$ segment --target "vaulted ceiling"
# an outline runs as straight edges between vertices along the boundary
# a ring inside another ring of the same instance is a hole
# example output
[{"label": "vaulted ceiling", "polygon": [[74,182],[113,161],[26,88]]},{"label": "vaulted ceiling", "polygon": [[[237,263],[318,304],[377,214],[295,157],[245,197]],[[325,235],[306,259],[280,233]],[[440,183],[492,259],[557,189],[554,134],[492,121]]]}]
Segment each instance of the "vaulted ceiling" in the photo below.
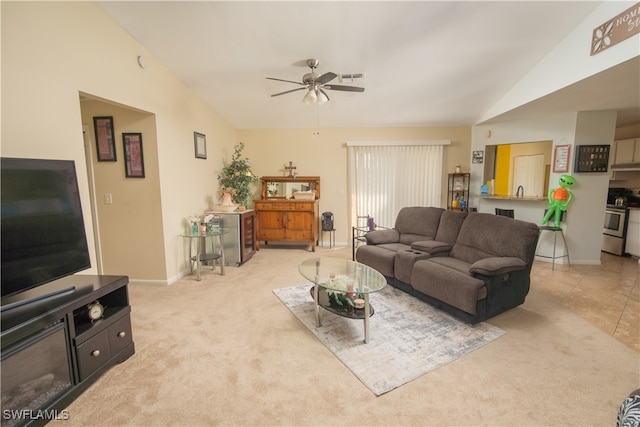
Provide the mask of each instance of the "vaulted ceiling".
[{"label": "vaulted ceiling", "polygon": [[[366,2],[310,1],[258,2],[230,1],[106,1],[97,3],[166,67],[238,129],[265,128],[354,127],[382,127],[474,124],[536,64],[598,6],[599,2],[587,1],[505,2],[415,1],[407,2],[385,1]],[[621,109],[620,120],[634,121],[633,114],[640,116],[640,100],[638,96],[638,61],[632,61],[610,76],[603,73],[508,113],[508,118],[544,112]],[[298,82],[309,69],[304,62],[310,58],[319,59],[318,75],[329,71],[339,74],[364,73],[364,79],[342,80],[338,76],[332,83],[365,87],[364,93],[327,91],[330,101],[319,107],[302,103],[305,90],[274,97],[270,95],[301,87],[293,83],[265,79],[271,77]]]}]

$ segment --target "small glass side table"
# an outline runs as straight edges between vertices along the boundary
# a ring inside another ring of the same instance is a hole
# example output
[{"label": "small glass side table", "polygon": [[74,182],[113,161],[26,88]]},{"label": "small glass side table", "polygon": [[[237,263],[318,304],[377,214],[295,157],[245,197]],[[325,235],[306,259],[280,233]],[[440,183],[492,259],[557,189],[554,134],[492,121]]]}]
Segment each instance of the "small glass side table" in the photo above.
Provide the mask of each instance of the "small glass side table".
[{"label": "small glass side table", "polygon": [[[203,262],[211,262],[212,270],[215,270],[216,260],[220,263],[220,275],[225,275],[224,245],[222,236],[230,232],[226,228],[215,228],[205,231],[201,231],[181,234],[183,238],[189,239],[189,258],[191,273],[193,273],[193,265],[196,264],[197,280],[201,281],[201,266]],[[209,238],[211,243],[211,252],[207,253],[207,238]],[[192,250],[195,242],[196,251],[194,256]],[[219,251],[220,252],[216,252],[216,240]]]}]

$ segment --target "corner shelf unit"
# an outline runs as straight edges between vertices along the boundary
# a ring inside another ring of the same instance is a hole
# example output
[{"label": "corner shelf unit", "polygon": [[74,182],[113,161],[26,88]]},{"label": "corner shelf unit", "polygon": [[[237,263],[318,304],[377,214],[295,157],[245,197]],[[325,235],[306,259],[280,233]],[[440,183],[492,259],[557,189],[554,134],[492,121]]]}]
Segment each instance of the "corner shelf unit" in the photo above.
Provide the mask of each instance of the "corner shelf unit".
[{"label": "corner shelf unit", "polygon": [[[464,210],[468,207],[470,179],[470,173],[450,173],[448,176],[447,205],[447,209],[452,210]],[[464,204],[460,202],[464,200]]]}]

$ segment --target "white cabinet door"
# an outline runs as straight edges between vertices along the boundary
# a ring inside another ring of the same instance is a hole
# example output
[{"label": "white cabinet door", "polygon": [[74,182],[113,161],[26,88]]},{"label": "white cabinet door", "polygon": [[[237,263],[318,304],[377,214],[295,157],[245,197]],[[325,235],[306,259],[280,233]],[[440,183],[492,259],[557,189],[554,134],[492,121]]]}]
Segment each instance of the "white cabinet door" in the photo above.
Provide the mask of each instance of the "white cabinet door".
[{"label": "white cabinet door", "polygon": [[615,159],[613,164],[623,164],[627,163],[638,162],[640,158],[640,139],[629,139],[625,140],[620,140],[615,142]]},{"label": "white cabinet door", "polygon": [[627,231],[627,237],[625,251],[626,252],[632,255],[640,257],[640,209],[629,209],[629,219]]}]

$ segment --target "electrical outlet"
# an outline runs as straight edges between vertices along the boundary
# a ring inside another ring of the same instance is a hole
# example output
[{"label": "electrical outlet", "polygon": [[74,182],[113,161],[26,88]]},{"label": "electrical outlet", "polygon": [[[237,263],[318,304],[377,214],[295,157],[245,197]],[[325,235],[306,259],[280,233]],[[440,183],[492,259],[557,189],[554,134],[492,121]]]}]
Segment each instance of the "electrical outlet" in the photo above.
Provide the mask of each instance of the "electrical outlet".
[{"label": "electrical outlet", "polygon": [[112,194],[110,193],[105,193],[104,196],[104,203],[108,205],[111,205],[112,203]]}]

